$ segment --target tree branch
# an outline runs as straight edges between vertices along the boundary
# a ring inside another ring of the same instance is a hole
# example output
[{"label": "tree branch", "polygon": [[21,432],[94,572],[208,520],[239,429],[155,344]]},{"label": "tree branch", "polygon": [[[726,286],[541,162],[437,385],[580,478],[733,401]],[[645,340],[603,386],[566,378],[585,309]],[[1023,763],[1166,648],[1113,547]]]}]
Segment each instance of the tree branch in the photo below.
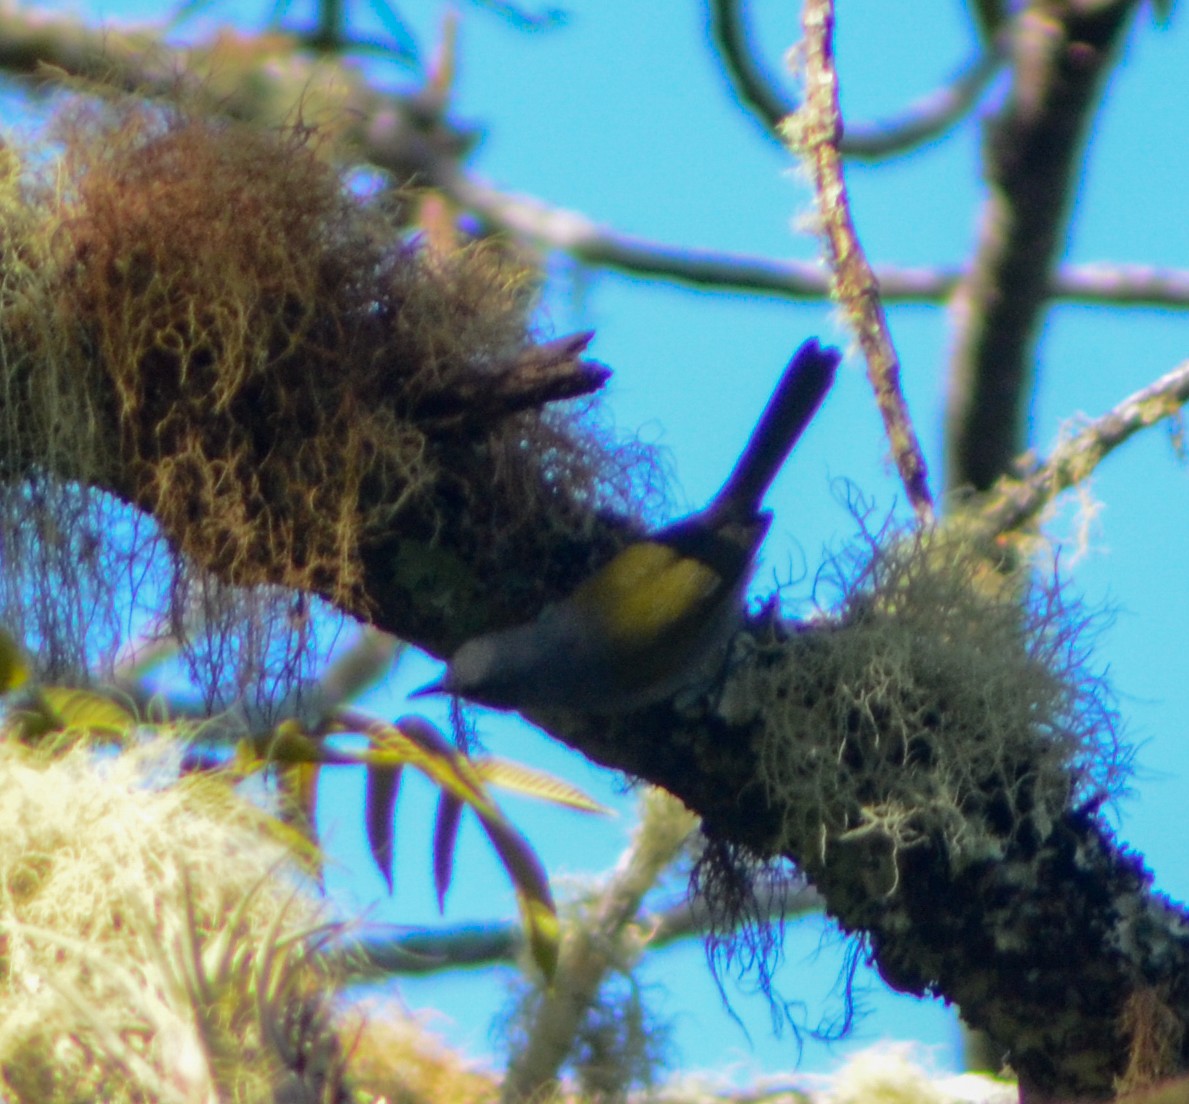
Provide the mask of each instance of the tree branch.
[{"label": "tree branch", "polygon": [[784,125],[791,148],[803,154],[812,171],[818,207],[833,276],[833,291],[859,341],[867,363],[868,374],[900,477],[920,523],[932,521],[933,507],[924,456],[901,389],[899,361],[890,336],[878,286],[852,223],[838,145],[842,126],[833,56],[833,5],[831,0],[805,0],[803,12],[806,99],[803,108]]},{"label": "tree branch", "polygon": [[[1055,1099],[1106,1099],[1125,1065],[1127,1040],[1118,1033],[1123,1004],[1138,985],[1156,986],[1176,1015],[1189,1019],[1189,989],[1184,980],[1189,951],[1189,922],[1183,912],[1151,891],[1150,877],[1137,858],[1120,849],[1099,817],[1079,808],[997,823],[998,813],[968,811],[963,829],[944,833],[924,814],[910,846],[899,848],[879,821],[878,810],[902,810],[907,818],[913,799],[900,791],[916,774],[922,787],[947,785],[921,762],[909,771],[888,768],[865,772],[863,804],[874,820],[852,831],[848,781],[817,817],[805,817],[799,797],[782,791],[760,759],[765,721],[737,715],[769,663],[788,671],[810,663],[837,630],[824,626],[758,652],[754,663],[734,670],[743,686],[724,689],[720,711],[697,718],[668,706],[649,709],[609,724],[601,718],[529,718],[595,761],[666,788],[702,817],[705,832],[761,855],[784,854],[808,875],[845,931],[862,933],[882,976],[897,991],[946,997],[961,1008],[964,1018],[1009,1051],[1020,1078]],[[788,771],[807,773],[806,787],[825,777],[813,763],[855,762],[864,753],[815,731],[803,733],[804,747]],[[1015,778],[1029,778],[1038,765],[1026,757],[1004,767]],[[753,623],[749,633],[761,641],[772,629]],[[981,856],[969,842],[986,839],[988,850]],[[789,687],[790,701],[806,691]]]},{"label": "tree branch", "polygon": [[[831,295],[831,276],[818,262],[800,262],[666,244],[620,232],[579,212],[550,205],[534,197],[503,192],[470,172],[448,171],[434,178],[461,207],[478,215],[486,230],[510,233],[540,248],[562,251],[582,263],[714,290],[797,299],[825,299]],[[1048,301],[1189,309],[1189,271],[1104,262],[1067,267],[1054,274],[1044,295]],[[883,302],[945,304],[964,279],[963,270],[938,267],[914,269],[885,265],[872,267]]]},{"label": "tree branch", "polygon": [[[306,120],[326,119],[326,126],[345,134],[367,160],[401,179],[413,177],[441,184],[464,209],[474,212],[490,230],[510,232],[540,248],[566,251],[582,263],[714,290],[797,299],[826,299],[830,293],[830,276],[818,263],[792,261],[667,244],[619,232],[580,213],[554,207],[536,198],[509,194],[456,167],[458,157],[472,144],[475,132],[441,119],[422,95],[379,96],[341,67],[297,54],[297,41],[279,36],[257,39],[224,37],[210,47],[173,52],[145,33],[92,30],[72,21],[14,8],[0,13],[0,68],[43,84],[78,78],[147,95],[171,95],[183,84],[209,111],[261,123],[277,123],[300,101]],[[1052,275],[1043,291],[1046,300],[1189,309],[1189,271],[1112,263],[1068,266]],[[965,277],[962,269],[937,267],[914,269],[884,264],[873,269],[886,303],[945,303]]]},{"label": "tree branch", "polygon": [[[522,954],[524,928],[519,922],[506,921],[480,924],[388,930],[378,926],[369,926],[345,945],[326,952],[342,958],[341,968],[358,981],[372,981],[392,975],[420,975],[463,968],[513,964]],[[642,912],[632,919],[635,927],[645,935],[650,951],[689,937],[706,935],[711,928],[711,916],[702,895],[686,896],[657,912]],[[822,911],[823,903],[816,889],[801,880],[757,884],[758,911],[775,922]]]},{"label": "tree branch", "polygon": [[[872,162],[908,152],[946,133],[972,110],[1004,61],[995,49],[980,52],[964,64],[949,82],[913,103],[897,118],[872,123],[848,122],[838,147],[844,157]],[[709,15],[712,38],[727,75],[742,104],[758,118],[771,137],[779,138],[781,122],[800,107],[761,65],[751,45],[741,0],[709,0]]]},{"label": "tree branch", "polygon": [[631,843],[613,876],[608,880],[585,913],[571,922],[563,938],[556,973],[548,989],[539,992],[523,1047],[511,1056],[500,1096],[506,1102],[546,1099],[552,1094],[563,1063],[572,1051],[580,1028],[610,970],[627,966],[643,950],[644,940],[631,940],[628,928],[637,913],[644,896],[679,853],[689,835],[696,829],[696,818],[665,792],[651,789],[642,803],[641,818]]},{"label": "tree branch", "polygon": [[1140,431],[1164,419],[1178,416],[1184,404],[1189,401],[1189,365],[1187,361],[1131,396],[1057,446],[1045,462],[1021,478],[1002,477],[989,494],[988,501],[979,506],[977,515],[991,536],[1021,529],[1034,521],[1047,504],[1063,491],[1086,480],[1103,460],[1115,449]]},{"label": "tree branch", "polygon": [[1021,448],[1035,337],[1047,302],[1052,273],[1064,243],[1067,223],[1082,166],[1084,143],[1115,52],[1138,5],[1134,0],[1092,4],[1065,1],[1022,6],[1009,27],[1013,78],[1011,96],[988,128],[986,148],[988,191],[982,215],[976,256],[956,299],[957,333],[952,363],[947,435],[947,482],[949,487],[985,490],[1010,469],[1011,460]]}]

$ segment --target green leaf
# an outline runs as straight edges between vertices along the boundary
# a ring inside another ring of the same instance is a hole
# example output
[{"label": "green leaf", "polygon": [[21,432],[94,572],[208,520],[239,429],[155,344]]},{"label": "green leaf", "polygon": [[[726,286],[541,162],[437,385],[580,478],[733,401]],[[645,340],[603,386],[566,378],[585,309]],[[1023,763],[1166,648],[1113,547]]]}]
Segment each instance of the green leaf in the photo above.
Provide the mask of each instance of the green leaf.
[{"label": "green leaf", "polygon": [[42,717],[51,730],[71,734],[85,734],[115,741],[123,740],[139,723],[135,714],[101,693],[79,689],[50,686],[39,688],[37,695],[42,708]]},{"label": "green leaf", "polygon": [[21,648],[15,639],[5,630],[0,627],[0,696],[22,687],[28,680],[29,671]]}]

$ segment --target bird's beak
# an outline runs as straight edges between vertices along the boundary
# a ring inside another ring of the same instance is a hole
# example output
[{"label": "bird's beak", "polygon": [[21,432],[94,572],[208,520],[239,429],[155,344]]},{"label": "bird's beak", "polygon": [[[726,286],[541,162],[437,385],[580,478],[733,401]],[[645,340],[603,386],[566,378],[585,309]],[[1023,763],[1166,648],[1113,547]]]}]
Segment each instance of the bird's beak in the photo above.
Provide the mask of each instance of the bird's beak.
[{"label": "bird's beak", "polygon": [[446,676],[444,675],[411,692],[408,696],[410,698],[418,698],[443,693],[449,692],[446,686]]}]

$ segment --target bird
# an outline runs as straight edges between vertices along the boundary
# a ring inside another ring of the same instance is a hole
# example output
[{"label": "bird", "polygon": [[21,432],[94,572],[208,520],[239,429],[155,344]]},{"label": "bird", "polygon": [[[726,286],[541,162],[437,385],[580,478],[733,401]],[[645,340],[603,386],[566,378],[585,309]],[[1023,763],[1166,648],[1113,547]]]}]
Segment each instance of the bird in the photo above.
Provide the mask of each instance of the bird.
[{"label": "bird", "polygon": [[726,482],[704,509],[630,542],[565,597],[545,607],[534,620],[469,638],[451,657],[442,676],[414,692],[414,696],[444,693],[501,710],[578,712],[597,715],[617,715],[655,704],[690,688],[712,681],[725,661],[726,649],[743,620],[745,589],[773,516],[761,508],[766,491],[831,388],[842,354],[812,338],[803,343],[790,360]]}]

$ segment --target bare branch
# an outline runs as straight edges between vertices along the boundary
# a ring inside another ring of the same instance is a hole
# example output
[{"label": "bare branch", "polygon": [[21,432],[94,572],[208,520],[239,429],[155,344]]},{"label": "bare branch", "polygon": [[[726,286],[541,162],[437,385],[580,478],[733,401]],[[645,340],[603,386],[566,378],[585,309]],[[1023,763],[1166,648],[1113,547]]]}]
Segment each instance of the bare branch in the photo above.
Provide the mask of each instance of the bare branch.
[{"label": "bare branch", "polygon": [[980,52],[967,61],[948,82],[911,103],[900,116],[889,120],[846,124],[840,145],[844,157],[864,161],[875,161],[910,152],[938,138],[962,121],[976,105],[1003,64],[1003,57],[995,51],[987,53]]},{"label": "bare branch", "polygon": [[[487,227],[510,232],[542,248],[562,250],[580,262],[706,287],[753,293],[769,293],[783,297],[821,299],[829,295],[829,276],[818,262],[787,261],[669,245],[626,234],[598,224],[581,213],[550,206],[534,198],[507,194],[471,175],[459,172],[439,181],[459,204],[479,215]],[[904,272],[900,281],[892,274],[892,281],[907,299],[931,299],[947,279],[923,270],[916,273]],[[954,287],[957,275],[948,277]]]},{"label": "bare branch", "polygon": [[1067,222],[1082,165],[1083,145],[1115,52],[1138,5],[1134,0],[1089,4],[1066,2],[1021,7],[1010,28],[1013,75],[1012,95],[990,127],[986,146],[988,187],[974,263],[962,285],[956,304],[957,327],[949,407],[947,479],[950,486],[986,490],[1007,471],[1022,442],[1034,343],[1047,302],[1052,272],[1064,244]]},{"label": "bare branch", "polygon": [[716,50],[720,57],[727,75],[742,103],[752,114],[757,116],[771,136],[778,137],[781,122],[798,109],[797,104],[760,64],[752,48],[746,25],[741,0],[708,0],[710,29]]},{"label": "bare branch", "polygon": [[1062,268],[1050,281],[1046,294],[1047,300],[1092,304],[1185,308],[1189,305],[1189,272],[1144,265],[1109,263],[1100,262]]},{"label": "bare branch", "polygon": [[979,516],[991,536],[1018,529],[1036,518],[1046,505],[1064,490],[1087,479],[1104,458],[1136,433],[1164,419],[1176,417],[1189,398],[1189,361],[1186,361],[1148,386],[1126,398],[1111,410],[1057,446],[1045,462],[1023,478],[1001,478],[991,493],[989,501],[980,508]]},{"label": "bare branch", "polygon": [[832,43],[834,17],[832,0],[806,0],[803,11],[806,105],[785,125],[791,148],[804,154],[813,176],[821,221],[834,281],[834,293],[859,340],[899,474],[920,522],[932,520],[933,507],[924,457],[900,386],[900,366],[889,332],[877,282],[864,253],[850,215],[838,144],[842,126]]},{"label": "bare branch", "polygon": [[[535,246],[565,252],[582,263],[715,290],[798,299],[824,299],[830,295],[830,274],[819,264],[666,244],[620,232],[579,212],[552,206],[534,197],[504,192],[471,173],[451,172],[436,180],[460,206],[476,214],[488,230],[509,232]],[[1100,262],[1066,267],[1053,276],[1045,296],[1052,301],[1189,309],[1189,271],[1130,264]],[[915,269],[888,265],[872,267],[883,302],[944,304],[964,280],[963,270],[941,266]]]},{"label": "bare branch", "polygon": [[[515,963],[523,948],[523,927],[519,922],[506,921],[487,924],[468,924],[445,928],[390,929],[371,925],[344,945],[329,952],[343,959],[342,966],[356,980],[373,980],[390,975],[420,975],[455,969]],[[639,914],[634,921],[636,927],[647,935],[647,946],[651,950],[694,936],[704,935],[710,929],[710,915],[702,896],[683,899],[657,912]],[[775,921],[822,911],[823,905],[819,893],[801,879],[758,885],[759,913]]]},{"label": "bare branch", "polygon": [[[946,132],[964,118],[975,105],[1004,61],[995,49],[979,52],[962,66],[949,81],[911,104],[900,116],[886,121],[847,123],[839,148],[844,157],[873,161],[908,152]],[[750,43],[741,0],[709,0],[711,33],[728,77],[740,99],[773,137],[779,137],[780,123],[799,108],[797,104],[760,64]]]}]

